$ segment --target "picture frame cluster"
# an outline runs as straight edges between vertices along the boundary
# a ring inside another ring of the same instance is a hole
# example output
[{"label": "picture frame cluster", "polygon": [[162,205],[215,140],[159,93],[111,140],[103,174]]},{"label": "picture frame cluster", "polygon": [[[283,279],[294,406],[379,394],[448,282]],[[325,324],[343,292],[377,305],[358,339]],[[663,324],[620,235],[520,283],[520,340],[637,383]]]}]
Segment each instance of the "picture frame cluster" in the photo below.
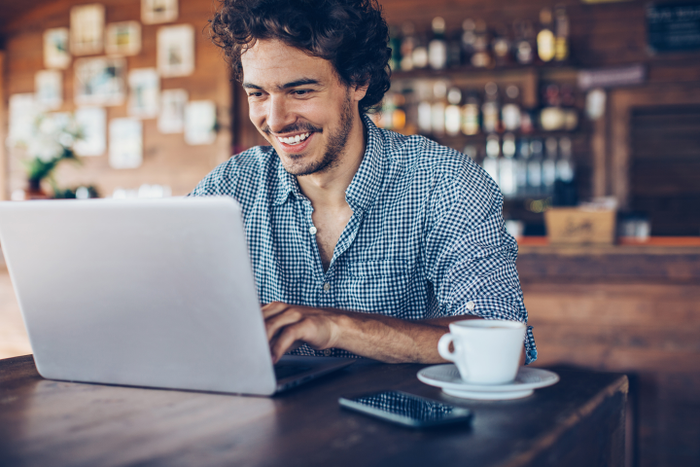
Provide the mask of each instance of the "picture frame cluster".
[{"label": "picture frame cluster", "polygon": [[[9,141],[18,141],[28,133],[26,126],[32,122],[32,115],[72,111],[84,134],[83,139],[76,144],[75,151],[80,156],[108,156],[109,164],[113,169],[132,169],[142,165],[144,141],[143,120],[156,118],[158,132],[168,135],[182,134],[185,143],[191,145],[213,144],[216,140],[216,104],[212,101],[191,101],[182,80],[174,81],[176,87],[167,82],[172,78],[188,77],[195,72],[195,36],[193,24],[177,23],[179,13],[178,0],[141,0],[140,22],[135,19],[106,23],[106,7],[98,3],[72,6],[68,26],[46,29],[43,34],[43,69],[35,74],[34,93],[17,94],[10,97],[10,120],[19,123],[10,127]],[[131,59],[143,54],[143,28],[155,28],[156,50],[148,50],[147,56],[156,56],[151,66],[132,68],[129,63],[144,63],[143,59]],[[64,80],[73,79],[72,102],[65,101]]]}]

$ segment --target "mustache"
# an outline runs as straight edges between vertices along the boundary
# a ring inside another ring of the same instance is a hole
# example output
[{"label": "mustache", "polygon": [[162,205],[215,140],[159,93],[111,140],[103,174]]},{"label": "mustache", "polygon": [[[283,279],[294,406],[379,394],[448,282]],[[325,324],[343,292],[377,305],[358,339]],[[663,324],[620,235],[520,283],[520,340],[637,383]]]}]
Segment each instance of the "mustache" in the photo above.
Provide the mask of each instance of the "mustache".
[{"label": "mustache", "polygon": [[[309,123],[297,123],[290,125],[275,133],[278,134],[294,133],[303,132],[322,132],[322,129],[313,125]],[[265,134],[272,136],[274,133],[270,129],[268,125],[264,125],[261,129]]]}]

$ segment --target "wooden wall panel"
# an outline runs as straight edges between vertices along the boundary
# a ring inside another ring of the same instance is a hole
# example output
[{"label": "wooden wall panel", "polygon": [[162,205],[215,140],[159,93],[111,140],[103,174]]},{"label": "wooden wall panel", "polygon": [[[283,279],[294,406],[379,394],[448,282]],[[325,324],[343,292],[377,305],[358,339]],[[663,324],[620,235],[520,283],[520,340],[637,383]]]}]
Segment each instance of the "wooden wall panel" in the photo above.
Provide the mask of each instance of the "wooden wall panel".
[{"label": "wooden wall panel", "polygon": [[[213,7],[211,3],[192,0],[180,0],[179,20],[169,24],[192,24],[195,29],[195,72],[189,77],[161,78],[161,89],[186,88],[191,100],[208,99],[216,102],[220,130],[216,141],[213,145],[193,146],[186,145],[182,134],[164,135],[157,130],[156,119],[144,120],[144,159],[141,168],[116,170],[109,167],[107,155],[83,158],[83,164],[79,166],[65,164],[59,167],[56,178],[61,187],[71,187],[86,184],[95,184],[103,195],[110,195],[115,188],[136,189],[142,184],[168,184],[176,195],[186,194],[215,166],[231,155],[231,92],[228,69],[218,48],[210,42],[206,29]],[[6,40],[7,60],[7,94],[34,91],[34,74],[43,68],[42,35],[45,29],[53,27],[65,27],[69,25],[69,7],[85,2],[64,0],[53,4],[43,4],[12,23]],[[142,51],[139,55],[127,58],[127,69],[156,66],[156,35],[158,28],[165,25],[142,25]],[[140,20],[140,0],[110,0],[100,2],[106,6],[106,23],[128,20]],[[13,150],[10,154],[8,191],[24,188],[26,184],[21,151]],[[60,111],[73,111],[73,67],[64,71],[64,104]],[[115,107],[107,107],[108,119],[127,116],[126,105]]]}]

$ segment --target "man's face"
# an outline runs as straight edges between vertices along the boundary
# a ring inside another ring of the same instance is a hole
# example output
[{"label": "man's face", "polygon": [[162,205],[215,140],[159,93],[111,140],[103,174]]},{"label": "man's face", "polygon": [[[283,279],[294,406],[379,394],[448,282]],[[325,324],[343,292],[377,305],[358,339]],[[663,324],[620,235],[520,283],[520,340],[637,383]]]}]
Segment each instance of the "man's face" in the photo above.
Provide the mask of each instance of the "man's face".
[{"label": "man's face", "polygon": [[347,86],[341,83],[331,63],[324,59],[310,56],[302,51],[275,40],[262,40],[241,56],[244,84],[248,96],[250,120],[275,149],[285,169],[293,175],[306,175],[330,169],[340,163],[350,134],[359,112],[357,103],[365,95],[365,90]]}]

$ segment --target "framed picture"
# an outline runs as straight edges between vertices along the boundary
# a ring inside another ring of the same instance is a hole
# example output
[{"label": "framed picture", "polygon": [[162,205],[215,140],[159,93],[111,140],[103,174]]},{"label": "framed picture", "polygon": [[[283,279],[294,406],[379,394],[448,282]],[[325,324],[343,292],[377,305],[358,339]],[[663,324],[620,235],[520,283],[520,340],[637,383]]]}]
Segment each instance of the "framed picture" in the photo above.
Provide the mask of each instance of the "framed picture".
[{"label": "framed picture", "polygon": [[126,22],[111,23],[106,26],[105,41],[105,50],[107,54],[126,55],[137,55],[141,50],[141,25],[135,21],[124,21]]},{"label": "framed picture", "polygon": [[76,123],[83,133],[83,138],[75,142],[74,147],[75,152],[80,156],[100,156],[104,154],[106,150],[106,109],[98,107],[88,107],[84,108],[78,108],[75,112],[75,119]]},{"label": "framed picture", "polygon": [[160,108],[160,112],[158,120],[158,128],[160,132],[165,134],[182,133],[184,130],[184,119],[185,109],[188,99],[188,94],[186,90],[182,89],[170,89],[161,91]]},{"label": "framed picture", "polygon": [[43,37],[43,43],[44,67],[51,69],[67,69],[71,62],[71,56],[68,49],[69,45],[69,28],[55,28],[46,30]]},{"label": "framed picture", "polygon": [[141,9],[142,7],[141,19],[144,24],[153,24],[171,22],[176,20],[178,16],[178,0],[141,0]]},{"label": "framed picture", "polygon": [[144,68],[142,69],[134,69],[129,72],[129,79],[128,77],[130,91],[128,105],[128,111],[129,115],[142,118],[154,118],[158,116],[160,87],[160,78],[155,68]]},{"label": "framed picture", "polygon": [[98,58],[87,58],[76,60],[74,67],[75,75],[75,104],[80,105],[99,105],[112,106],[124,104],[126,91],[125,77],[126,61],[122,58],[102,57]]},{"label": "framed picture", "polygon": [[109,126],[109,163],[112,168],[121,169],[138,168],[142,163],[143,153],[142,126],[142,122],[136,119],[130,118],[118,118],[110,121]]},{"label": "framed picture", "polygon": [[162,77],[173,77],[190,75],[194,70],[194,28],[190,25],[179,25],[173,26],[162,27],[158,30],[157,37],[157,57],[158,71]]},{"label": "framed picture", "polygon": [[186,105],[185,112],[185,143],[192,145],[203,145],[215,143],[216,137],[216,106],[214,102],[209,100],[201,100],[197,101],[191,101]]},{"label": "framed picture", "polygon": [[62,72],[57,70],[44,70],[36,73],[35,78],[35,91],[37,104],[44,110],[55,110],[61,107],[63,100],[63,85]]},{"label": "framed picture", "polygon": [[39,114],[39,110],[36,104],[35,93],[22,93],[10,95],[9,100],[9,120],[8,142],[10,146],[27,145],[32,136],[34,125]]},{"label": "framed picture", "polygon": [[72,7],[70,17],[70,49],[73,55],[80,55],[97,54],[103,51],[104,22],[105,14],[104,6],[99,4],[86,4]]}]

